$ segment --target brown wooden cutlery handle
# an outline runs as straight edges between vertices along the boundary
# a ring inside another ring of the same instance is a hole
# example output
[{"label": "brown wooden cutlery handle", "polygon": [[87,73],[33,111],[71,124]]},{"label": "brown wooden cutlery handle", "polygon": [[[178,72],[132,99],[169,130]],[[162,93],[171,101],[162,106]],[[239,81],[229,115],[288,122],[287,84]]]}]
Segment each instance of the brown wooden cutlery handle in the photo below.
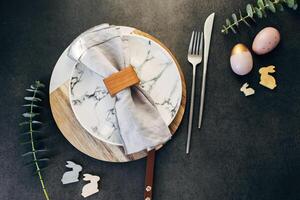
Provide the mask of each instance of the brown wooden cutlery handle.
[{"label": "brown wooden cutlery handle", "polygon": [[153,184],[154,171],[155,157],[155,149],[152,150],[148,152],[147,161],[146,171],[145,182],[144,196],[144,200],[152,200]]}]

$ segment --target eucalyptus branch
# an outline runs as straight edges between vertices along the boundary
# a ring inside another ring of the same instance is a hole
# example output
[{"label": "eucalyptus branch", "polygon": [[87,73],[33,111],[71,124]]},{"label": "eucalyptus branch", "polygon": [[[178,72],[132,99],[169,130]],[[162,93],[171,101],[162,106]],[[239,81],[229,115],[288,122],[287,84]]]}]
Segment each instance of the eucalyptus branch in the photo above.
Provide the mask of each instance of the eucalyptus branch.
[{"label": "eucalyptus branch", "polygon": [[231,20],[227,18],[226,21],[226,25],[223,25],[223,27],[221,31],[222,33],[227,34],[231,31],[236,34],[237,33],[236,28],[238,28],[241,23],[243,23],[249,27],[250,27],[250,24],[248,20],[251,20],[255,22],[254,16],[255,17],[260,18],[267,17],[267,10],[271,11],[272,13],[276,13],[277,10],[282,11],[284,10],[284,6],[296,10],[298,7],[296,0],[258,0],[256,6],[249,4],[246,7],[246,11],[247,15],[243,15],[242,11],[240,9],[239,12],[239,16],[237,16],[234,12],[232,15],[232,22]]},{"label": "eucalyptus branch", "polygon": [[50,200],[50,199],[45,186],[41,171],[43,169],[42,164],[50,160],[44,156],[48,151],[45,149],[39,148],[38,146],[40,138],[35,135],[41,132],[36,130],[35,126],[43,123],[35,119],[35,118],[40,115],[36,110],[41,107],[37,104],[43,100],[36,96],[43,93],[40,89],[46,87],[41,82],[35,81],[34,85],[31,85],[29,89],[25,89],[33,95],[31,96],[27,96],[23,98],[30,103],[23,105],[25,107],[29,110],[21,115],[27,120],[21,123],[20,122],[20,126],[28,127],[29,130],[22,134],[21,135],[25,141],[20,144],[28,146],[30,150],[21,156],[25,158],[29,157],[30,161],[27,165],[33,165],[35,169],[35,174],[37,174],[43,191],[44,196],[46,200]]}]

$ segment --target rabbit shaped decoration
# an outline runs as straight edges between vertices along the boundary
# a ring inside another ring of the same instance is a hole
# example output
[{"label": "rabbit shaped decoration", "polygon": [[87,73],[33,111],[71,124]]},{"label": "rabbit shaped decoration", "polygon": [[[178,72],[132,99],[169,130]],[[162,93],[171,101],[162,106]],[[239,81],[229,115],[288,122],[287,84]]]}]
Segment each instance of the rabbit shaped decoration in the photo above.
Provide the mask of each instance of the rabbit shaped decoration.
[{"label": "rabbit shaped decoration", "polygon": [[275,73],[275,66],[271,66],[273,65],[266,67],[264,67],[260,68],[259,72],[261,75],[260,80],[260,84],[272,90],[277,86],[276,83],[276,81],[274,77],[268,74],[271,73]]},{"label": "rabbit shaped decoration", "polygon": [[240,90],[240,91],[244,93],[245,96],[249,96],[255,94],[255,90],[253,88],[249,87],[249,85],[250,84],[247,83],[243,84],[243,85]]},{"label": "rabbit shaped decoration", "polygon": [[64,173],[62,178],[61,180],[63,184],[67,184],[77,182],[79,181],[79,174],[82,170],[82,167],[80,165],[76,164],[75,163],[71,161],[67,161],[67,163],[66,167],[72,169],[72,171],[68,171]]},{"label": "rabbit shaped decoration", "polygon": [[98,181],[100,181],[100,177],[98,176],[93,175],[89,174],[85,174],[82,176],[84,176],[83,180],[86,181],[90,181],[90,182],[83,186],[81,195],[85,198],[94,194],[98,192],[99,192],[98,185]]}]

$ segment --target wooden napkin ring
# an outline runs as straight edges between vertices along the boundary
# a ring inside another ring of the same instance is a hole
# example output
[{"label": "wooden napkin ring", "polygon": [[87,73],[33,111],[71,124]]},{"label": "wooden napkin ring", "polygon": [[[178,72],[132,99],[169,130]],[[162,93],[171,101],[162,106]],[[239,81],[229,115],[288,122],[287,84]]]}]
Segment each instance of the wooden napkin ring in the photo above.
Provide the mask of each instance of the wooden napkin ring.
[{"label": "wooden napkin ring", "polygon": [[103,80],[106,87],[108,91],[111,96],[115,96],[116,94],[124,89],[134,85],[138,84],[140,81],[133,67],[134,66],[129,65],[131,66],[125,68],[118,72],[113,74],[110,76],[104,79]]}]

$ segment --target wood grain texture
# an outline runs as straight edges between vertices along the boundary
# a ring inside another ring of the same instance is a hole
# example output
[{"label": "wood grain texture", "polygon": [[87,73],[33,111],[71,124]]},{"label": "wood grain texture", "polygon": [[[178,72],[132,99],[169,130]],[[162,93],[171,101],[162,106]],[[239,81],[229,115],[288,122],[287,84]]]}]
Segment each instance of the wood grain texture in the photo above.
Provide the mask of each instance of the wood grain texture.
[{"label": "wood grain texture", "polygon": [[138,84],[140,81],[132,65],[129,66],[118,72],[113,74],[110,76],[104,79],[103,80],[104,83],[108,91],[111,96],[114,96],[119,92],[131,86]]},{"label": "wood grain texture", "polygon": [[[80,125],[75,116],[72,110],[69,100],[69,81],[66,81],[64,84],[55,90],[50,94],[50,103],[53,116],[58,127],[66,139],[76,148],[83,153],[89,156],[99,160],[111,162],[126,162],[139,159],[147,156],[147,152],[145,151],[134,154],[129,155],[125,155],[123,148],[120,146],[113,145],[100,141],[102,140],[97,139],[90,134]],[[167,47],[165,47],[162,43],[152,36],[140,31],[136,31],[135,33],[149,38],[160,44],[164,48],[169,52],[175,62],[177,67],[180,74],[182,85],[182,97],[181,104],[178,111],[176,116],[172,122],[169,126],[171,133],[174,134],[179,126],[183,117],[185,109],[186,101],[186,86],[185,82],[184,77],[179,64],[174,56]],[[156,148],[158,149],[162,147],[162,146]]]}]

